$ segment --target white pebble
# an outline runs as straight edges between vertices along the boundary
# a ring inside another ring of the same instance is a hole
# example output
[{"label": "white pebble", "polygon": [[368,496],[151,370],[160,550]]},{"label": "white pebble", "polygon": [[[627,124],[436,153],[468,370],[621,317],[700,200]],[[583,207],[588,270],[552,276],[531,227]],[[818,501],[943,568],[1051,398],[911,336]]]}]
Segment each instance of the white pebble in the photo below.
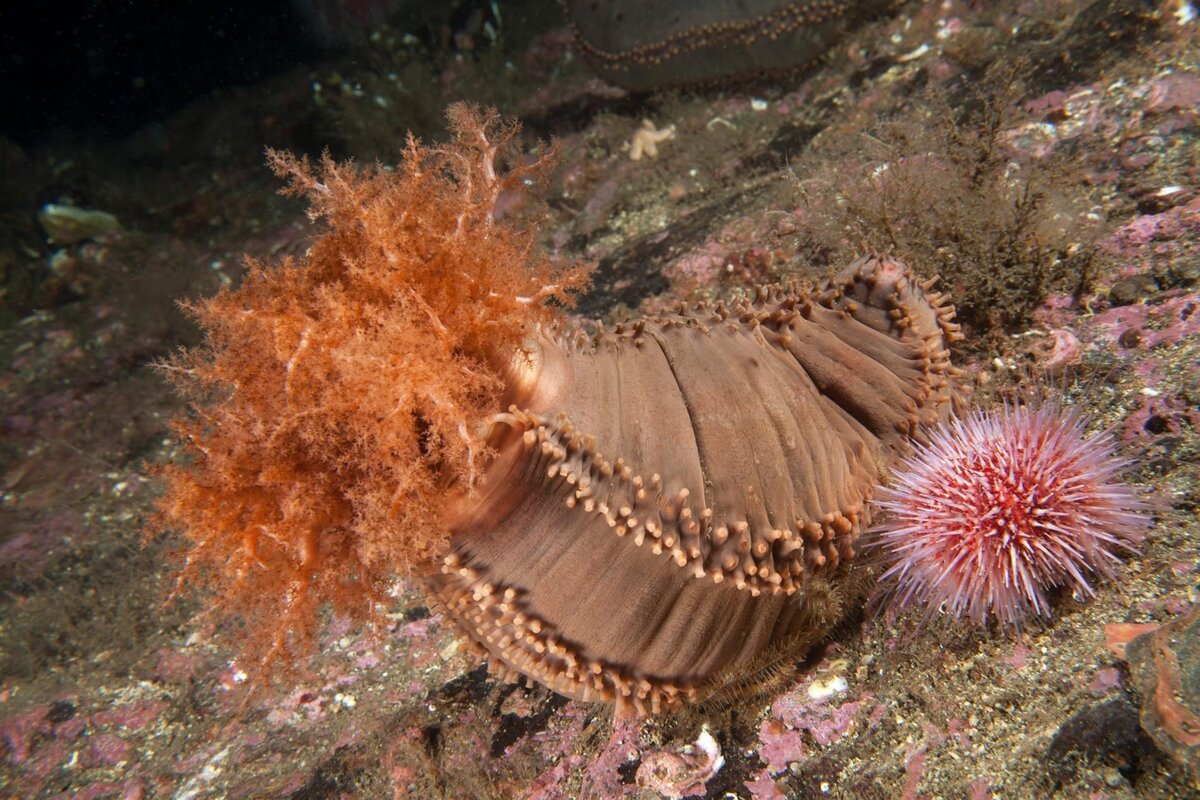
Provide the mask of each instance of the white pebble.
[{"label": "white pebble", "polygon": [[848,684],[844,677],[837,675],[831,675],[831,676],[813,681],[807,688],[807,693],[811,699],[818,700],[827,698],[836,694],[842,693],[848,689]]}]

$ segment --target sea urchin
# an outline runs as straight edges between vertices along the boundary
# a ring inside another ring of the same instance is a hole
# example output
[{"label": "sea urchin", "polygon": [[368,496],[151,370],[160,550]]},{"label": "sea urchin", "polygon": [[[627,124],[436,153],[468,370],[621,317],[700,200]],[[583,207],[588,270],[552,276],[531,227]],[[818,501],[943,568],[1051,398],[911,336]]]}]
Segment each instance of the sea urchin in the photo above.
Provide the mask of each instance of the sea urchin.
[{"label": "sea urchin", "polygon": [[1028,614],[1050,616],[1047,588],[1068,585],[1079,595],[1095,595],[1088,576],[1112,577],[1121,551],[1134,551],[1148,524],[1143,504],[1117,477],[1127,463],[1115,455],[1115,442],[1108,432],[1088,437],[1080,414],[1048,405],[1035,409],[1018,407],[987,414],[978,411],[933,431],[928,442],[906,460],[889,487],[881,490],[878,505],[889,517],[877,530],[878,544],[887,551],[892,564],[881,579],[903,606],[915,601],[982,624],[990,617],[1015,626]]}]

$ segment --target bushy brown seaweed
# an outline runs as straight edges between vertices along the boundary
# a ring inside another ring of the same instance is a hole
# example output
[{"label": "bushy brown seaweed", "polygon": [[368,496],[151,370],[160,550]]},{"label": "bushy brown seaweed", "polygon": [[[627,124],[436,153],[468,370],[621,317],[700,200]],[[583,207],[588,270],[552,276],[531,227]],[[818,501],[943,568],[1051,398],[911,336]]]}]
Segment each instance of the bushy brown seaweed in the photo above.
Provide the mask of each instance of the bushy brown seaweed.
[{"label": "bushy brown seaweed", "polygon": [[812,224],[808,230],[810,256],[833,253],[835,262],[852,252],[891,252],[924,274],[940,274],[957,308],[958,318],[982,338],[999,335],[1026,324],[1051,290],[1083,291],[1092,278],[1097,222],[1090,218],[1077,160],[1061,154],[1039,159],[1010,146],[1007,139],[1023,120],[1015,105],[1021,64],[1007,64],[992,71],[970,95],[962,111],[936,90],[927,92],[921,103],[865,134],[827,146],[818,158],[824,159],[798,175],[797,185]]},{"label": "bushy brown seaweed", "polygon": [[311,218],[326,225],[305,257],[270,265],[252,261],[241,288],[187,306],[208,340],[162,366],[193,403],[193,414],[174,423],[189,457],[165,468],[166,487],[155,528],[179,530],[190,544],[181,581],[207,583],[216,617],[245,619],[246,654],[257,660],[293,652],[310,642],[324,604],[355,618],[366,617],[394,574],[439,552],[446,544],[448,504],[456,492],[467,492],[487,456],[485,417],[500,409],[501,374],[533,328],[552,321],[587,279],[586,268],[553,264],[536,246],[532,226],[496,225],[492,214],[502,192],[521,191],[544,174],[550,159],[518,164],[514,144],[517,126],[462,103],[449,109],[450,143],[427,147],[410,137],[396,170],[336,164],[326,155],[317,166],[286,153],[269,152],[269,163],[289,184],[283,192],[308,199]]}]

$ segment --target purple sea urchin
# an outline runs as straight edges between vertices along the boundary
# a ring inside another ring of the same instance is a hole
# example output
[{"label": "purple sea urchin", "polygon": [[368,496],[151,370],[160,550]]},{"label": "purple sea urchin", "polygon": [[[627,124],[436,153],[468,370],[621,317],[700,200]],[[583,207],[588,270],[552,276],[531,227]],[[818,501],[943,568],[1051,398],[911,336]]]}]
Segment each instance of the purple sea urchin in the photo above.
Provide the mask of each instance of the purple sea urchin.
[{"label": "purple sea urchin", "polygon": [[1079,594],[1094,595],[1089,575],[1113,577],[1121,551],[1134,551],[1148,524],[1141,501],[1117,477],[1127,463],[1115,455],[1115,443],[1108,432],[1088,437],[1081,414],[1052,406],[1008,408],[989,414],[976,412],[933,431],[929,442],[904,462],[890,486],[881,491],[877,505],[890,516],[876,531],[893,564],[882,577],[903,605],[916,601],[983,624],[989,617],[1017,626],[1027,614],[1051,615],[1045,589],[1068,585]]}]

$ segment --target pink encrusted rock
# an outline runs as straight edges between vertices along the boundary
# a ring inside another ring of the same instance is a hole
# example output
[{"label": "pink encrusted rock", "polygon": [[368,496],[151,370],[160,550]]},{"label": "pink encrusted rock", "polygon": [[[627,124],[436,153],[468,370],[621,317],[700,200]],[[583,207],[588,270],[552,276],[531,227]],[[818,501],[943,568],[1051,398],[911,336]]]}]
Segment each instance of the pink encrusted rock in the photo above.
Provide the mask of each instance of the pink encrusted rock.
[{"label": "pink encrusted rock", "polygon": [[[1150,364],[1139,368],[1136,373],[1146,384],[1138,399],[1139,405],[1125,419],[1121,426],[1122,436],[1126,441],[1141,441],[1164,434],[1177,433],[1181,430],[1200,428],[1200,411],[1184,397],[1175,391],[1162,392],[1154,387],[1164,380],[1158,365]],[[1167,331],[1156,331],[1161,335]]]},{"label": "pink encrusted rock", "polygon": [[803,736],[799,731],[786,727],[783,722],[775,719],[768,719],[761,723],[759,731],[759,755],[767,764],[769,771],[777,774],[787,769],[789,763],[803,760],[804,754]]},{"label": "pink encrusted rock", "polygon": [[772,709],[774,715],[785,725],[797,731],[806,731],[819,745],[829,745],[839,740],[849,731],[858,715],[868,705],[863,701],[850,701],[834,707],[825,699],[815,701],[803,699],[794,692],[778,699]]},{"label": "pink encrusted rock", "polygon": [[127,730],[134,731],[140,730],[155,721],[167,708],[165,703],[155,700],[149,700],[132,703],[96,712],[91,717],[93,724],[103,726],[118,726]]},{"label": "pink encrusted rock", "polygon": [[1100,312],[1085,321],[1081,327],[1085,334],[1105,344],[1120,344],[1123,335],[1127,344],[1133,343],[1132,334],[1126,333],[1131,330],[1137,331],[1136,346],[1149,350],[1159,346],[1177,344],[1186,339],[1200,334],[1200,293],[1188,293],[1166,298],[1154,304],[1139,304],[1113,307]]},{"label": "pink encrusted rock", "polygon": [[1069,91],[1057,90],[1025,103],[1026,108],[1037,120],[1000,133],[1000,139],[1003,147],[1013,156],[1040,159],[1052,153],[1059,143],[1093,133],[1105,123],[1103,93],[1090,86],[1079,86]]},{"label": "pink encrusted rock", "polygon": [[989,780],[985,778],[976,778],[969,784],[970,796],[970,800],[990,800],[993,796],[991,792],[991,785]]},{"label": "pink encrusted rock", "polygon": [[105,781],[92,783],[74,793],[58,795],[55,800],[71,798],[69,800],[99,800],[99,798],[109,798],[119,796],[124,800],[129,796],[123,789],[123,785]]},{"label": "pink encrusted rock", "polygon": [[399,637],[409,639],[423,639],[437,631],[442,619],[441,615],[434,614],[427,617],[404,624],[395,634]]},{"label": "pink encrusted rock", "polygon": [[76,716],[63,722],[55,724],[54,729],[54,736],[59,739],[66,741],[72,740],[79,736],[88,726],[89,721],[86,717],[80,716]]},{"label": "pink encrusted rock", "polygon": [[1029,649],[1025,645],[1023,641],[1018,641],[1011,655],[997,659],[1001,663],[1006,664],[1019,672],[1025,668],[1027,659],[1030,653]]},{"label": "pink encrusted rock", "polygon": [[927,770],[927,749],[923,745],[910,754],[906,761],[905,770],[905,780],[902,791],[902,800],[916,800],[917,796],[916,792]]},{"label": "pink encrusted rock", "polygon": [[1082,354],[1082,350],[1078,337],[1068,329],[1057,328],[1050,331],[1049,351],[1043,363],[1043,368],[1048,374],[1055,375],[1064,373],[1071,367],[1079,363]]},{"label": "pink encrusted rock", "polygon": [[707,242],[697,248],[681,256],[671,263],[665,271],[675,283],[688,286],[708,285],[716,281],[720,273],[729,261],[732,255],[730,246],[715,242]]},{"label": "pink encrusted rock", "polygon": [[49,705],[43,705],[0,721],[0,740],[6,744],[11,762],[17,765],[23,764],[30,756],[35,738],[41,735],[49,734],[52,730],[52,725],[47,719]]},{"label": "pink encrusted rock", "polygon": [[374,668],[380,664],[380,658],[373,652],[368,651],[354,658],[354,664],[356,668],[364,670],[369,670]]},{"label": "pink encrusted rock", "polygon": [[614,729],[603,749],[591,762],[585,772],[588,782],[600,797],[621,797],[628,787],[622,786],[619,768],[636,757],[639,747],[640,722],[634,717],[614,719]]},{"label": "pink encrusted rock", "polygon": [[1200,75],[1193,73],[1174,73],[1152,81],[1148,86],[1146,110],[1152,113],[1159,113],[1175,110],[1195,113],[1200,107]]},{"label": "pink encrusted rock", "polygon": [[131,749],[130,744],[115,734],[109,733],[101,733],[91,737],[88,742],[88,758],[91,763],[98,766],[115,766],[129,760]]},{"label": "pink encrusted rock", "polygon": [[540,775],[535,779],[526,795],[527,800],[567,800],[570,796],[562,785],[572,770],[582,762],[582,758],[575,756],[564,758],[556,763],[553,767]]},{"label": "pink encrusted rock", "polygon": [[28,773],[40,779],[46,778],[65,764],[69,757],[69,748],[65,742],[55,739],[36,746],[30,757],[25,763],[25,768]]},{"label": "pink encrusted rock", "polygon": [[768,770],[763,770],[756,779],[745,783],[746,788],[750,790],[753,800],[787,800],[787,796],[776,781],[772,777]]},{"label": "pink encrusted rock", "polygon": [[1102,667],[1095,672],[1089,686],[1089,692],[1093,695],[1098,697],[1106,695],[1120,686],[1122,682],[1121,673],[1116,667]]},{"label": "pink encrusted rock", "polygon": [[1186,235],[1200,233],[1200,197],[1193,199],[1187,203],[1156,214],[1139,215],[1118,229],[1099,243],[1099,247],[1104,251],[1119,256],[1127,256],[1150,242],[1159,241],[1168,241]]},{"label": "pink encrusted rock", "polygon": [[732,220],[694,247],[675,258],[663,267],[663,274],[671,283],[677,294],[684,296],[699,289],[711,287],[723,280],[730,280],[735,283],[760,284],[777,279],[771,268],[772,259],[770,252],[778,243],[780,238],[795,230],[795,220],[790,215],[782,218],[774,217],[763,219],[744,217]]},{"label": "pink encrusted rock", "polygon": [[277,706],[269,711],[266,717],[267,722],[276,727],[289,726],[302,719],[308,722],[321,722],[326,716],[326,705],[322,700],[321,691],[301,687],[293,691]]},{"label": "pink encrusted rock", "polygon": [[416,770],[411,767],[403,765],[393,765],[388,772],[393,788],[398,796],[408,796],[408,792],[417,781],[419,776]]},{"label": "pink encrusted rock", "polygon": [[972,727],[968,721],[958,717],[952,717],[947,722],[947,734],[954,739],[960,744],[965,745],[969,743]]},{"label": "pink encrusted rock", "polygon": [[165,683],[184,685],[199,675],[200,671],[205,665],[205,659],[198,655],[183,653],[167,648],[160,648],[155,654],[155,665],[153,673],[154,678]]}]

